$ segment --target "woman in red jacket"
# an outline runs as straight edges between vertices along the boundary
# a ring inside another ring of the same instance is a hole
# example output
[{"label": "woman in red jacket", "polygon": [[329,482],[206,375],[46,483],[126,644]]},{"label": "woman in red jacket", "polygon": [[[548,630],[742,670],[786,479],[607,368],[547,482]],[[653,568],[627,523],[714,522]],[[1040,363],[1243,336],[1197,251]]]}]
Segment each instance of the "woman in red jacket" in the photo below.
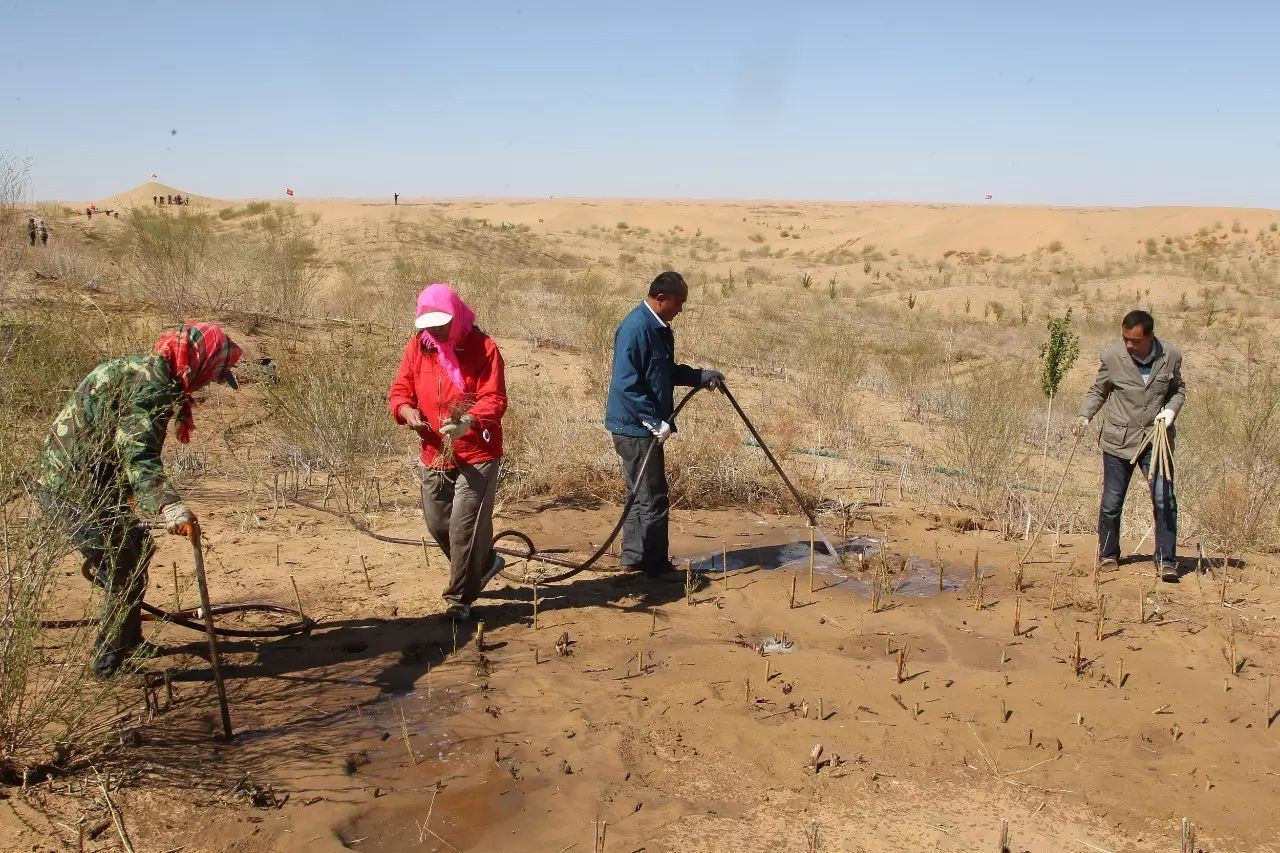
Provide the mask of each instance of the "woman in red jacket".
[{"label": "woman in red jacket", "polygon": [[501,420],[507,406],[503,359],[495,342],[475,325],[475,314],[449,285],[435,282],[422,291],[417,301],[416,333],[408,340],[396,378],[389,389],[388,404],[396,422],[414,429],[420,437],[421,491],[424,517],[430,533],[451,562],[451,579],[443,594],[449,616],[466,620],[472,604],[484,587],[504,567],[501,559],[492,549],[492,514],[502,450]]}]

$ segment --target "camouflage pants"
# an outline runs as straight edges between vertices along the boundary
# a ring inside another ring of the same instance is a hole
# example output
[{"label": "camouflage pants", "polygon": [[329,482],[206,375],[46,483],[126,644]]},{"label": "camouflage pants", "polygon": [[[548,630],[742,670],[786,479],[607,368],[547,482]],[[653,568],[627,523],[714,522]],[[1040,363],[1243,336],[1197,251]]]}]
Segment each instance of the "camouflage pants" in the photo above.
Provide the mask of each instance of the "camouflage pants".
[{"label": "camouflage pants", "polygon": [[123,507],[109,513],[79,513],[74,505],[63,502],[59,504],[41,494],[40,503],[67,529],[72,543],[84,557],[86,571],[104,591],[97,645],[97,664],[101,669],[113,657],[115,666],[143,640],[141,628],[141,604],[148,582],[147,567],[154,551],[154,544],[146,526],[128,509]]}]

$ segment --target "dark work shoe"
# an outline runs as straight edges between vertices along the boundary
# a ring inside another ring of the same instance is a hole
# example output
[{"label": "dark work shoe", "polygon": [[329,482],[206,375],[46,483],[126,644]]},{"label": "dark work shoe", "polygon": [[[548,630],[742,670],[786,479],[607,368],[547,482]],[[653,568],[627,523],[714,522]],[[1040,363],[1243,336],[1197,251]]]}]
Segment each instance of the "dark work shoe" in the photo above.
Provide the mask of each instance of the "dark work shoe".
[{"label": "dark work shoe", "polygon": [[100,650],[95,656],[93,667],[95,676],[101,679],[109,679],[115,675],[128,657],[128,653],[120,650]]},{"label": "dark work shoe", "polygon": [[1098,571],[1114,571],[1118,570],[1118,559],[1113,557],[1102,557],[1098,559]]},{"label": "dark work shoe", "polygon": [[444,614],[446,617],[457,621],[466,621],[470,616],[470,606],[459,602],[450,602],[446,608]]},{"label": "dark work shoe", "polygon": [[1180,580],[1176,562],[1167,562],[1159,563],[1157,567],[1161,580],[1170,583],[1176,583]]}]

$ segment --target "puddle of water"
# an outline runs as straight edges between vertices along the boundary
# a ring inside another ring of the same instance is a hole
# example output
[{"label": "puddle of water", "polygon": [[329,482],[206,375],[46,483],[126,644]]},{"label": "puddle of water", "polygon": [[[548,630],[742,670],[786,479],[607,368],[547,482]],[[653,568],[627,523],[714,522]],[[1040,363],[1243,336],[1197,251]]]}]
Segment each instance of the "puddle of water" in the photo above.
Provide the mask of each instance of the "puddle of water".
[{"label": "puddle of water", "polygon": [[[858,536],[835,547],[842,559],[836,559],[815,548],[814,559],[814,574],[829,588],[845,588],[858,595],[869,597],[871,593],[871,579],[859,576],[871,572],[872,558],[880,552],[882,541],[874,537]],[[967,584],[971,569],[944,561],[942,590],[938,588],[937,565],[934,561],[908,555],[905,574],[896,576],[891,580],[892,595],[923,598],[936,595],[943,591],[962,590]],[[760,546],[728,551],[727,571],[734,572],[750,568],[765,570],[808,571],[809,549],[807,541]],[[721,551],[692,558],[693,572],[713,576],[726,570],[726,555]]]}]

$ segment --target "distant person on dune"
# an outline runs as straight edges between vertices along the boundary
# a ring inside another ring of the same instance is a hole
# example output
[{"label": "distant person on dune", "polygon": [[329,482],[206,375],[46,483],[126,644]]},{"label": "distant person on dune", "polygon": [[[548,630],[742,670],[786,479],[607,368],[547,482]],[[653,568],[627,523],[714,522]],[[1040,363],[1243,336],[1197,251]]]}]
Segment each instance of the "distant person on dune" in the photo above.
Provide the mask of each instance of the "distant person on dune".
[{"label": "distant person on dune", "polygon": [[394,204],[398,206],[398,201],[399,195],[398,193],[394,193]]},{"label": "distant person on dune", "polygon": [[49,233],[48,227],[44,219],[40,218],[36,224],[36,229],[42,245],[47,245]]},{"label": "distant person on dune", "polygon": [[34,217],[29,217],[28,219],[26,228],[31,247],[35,245],[37,236],[37,227]]},{"label": "distant person on dune", "polygon": [[458,621],[468,619],[472,603],[505,565],[492,547],[493,527],[492,514],[503,447],[502,418],[508,406],[503,358],[495,341],[477,327],[475,314],[449,285],[435,282],[424,289],[418,298],[414,332],[407,343],[398,372],[388,392],[388,405],[395,421],[416,431],[420,440],[421,499],[426,526],[451,563],[450,579],[443,593],[447,615]]},{"label": "distant person on dune", "polygon": [[[674,385],[718,389],[725,377],[717,370],[694,368],[675,362],[675,339],[670,324],[681,313],[688,297],[688,287],[681,274],[666,270],[652,281],[645,299],[625,317],[615,333],[613,364],[605,415],[605,425],[612,435],[629,491],[637,495],[624,524],[621,557],[622,568],[641,571],[655,579],[675,579],[677,575],[670,560],[668,533],[670,503],[665,468],[664,443],[677,429],[673,423]],[[649,466],[643,465],[648,454]]]},{"label": "distant person on dune", "polygon": [[168,533],[187,536],[196,518],[175,490],[160,459],[170,421],[176,412],[178,441],[186,444],[194,431],[193,394],[215,381],[238,387],[232,369],[241,356],[241,349],[216,324],[192,323],[164,332],[150,355],[128,355],[102,362],[80,383],[56,419],[43,449],[37,497],[47,514],[68,532],[70,543],[84,555],[86,572],[105,590],[93,669],[104,678],[116,672],[143,642],[140,605],[147,585],[147,567],[155,547],[137,511],[162,516]]},{"label": "distant person on dune", "polygon": [[[1144,310],[1133,310],[1122,319],[1122,339],[1107,346],[1101,353],[1099,369],[1093,384],[1084,399],[1072,432],[1078,437],[1084,435],[1092,418],[1107,404],[1107,409],[1098,441],[1103,452],[1103,486],[1098,525],[1098,568],[1117,568],[1121,552],[1120,541],[1121,518],[1126,495],[1135,466],[1149,474],[1153,453],[1151,444],[1144,445],[1146,436],[1157,420],[1165,423],[1171,452],[1175,436],[1173,424],[1185,400],[1186,390],[1181,371],[1183,357],[1180,349],[1155,337],[1153,316]],[[1172,469],[1152,479],[1150,486],[1154,511],[1155,563],[1162,581],[1175,582],[1179,579],[1177,564],[1177,508]]]},{"label": "distant person on dune", "polygon": [[88,207],[87,209],[86,207],[86,218],[91,219],[93,214],[93,210],[92,207]]}]

